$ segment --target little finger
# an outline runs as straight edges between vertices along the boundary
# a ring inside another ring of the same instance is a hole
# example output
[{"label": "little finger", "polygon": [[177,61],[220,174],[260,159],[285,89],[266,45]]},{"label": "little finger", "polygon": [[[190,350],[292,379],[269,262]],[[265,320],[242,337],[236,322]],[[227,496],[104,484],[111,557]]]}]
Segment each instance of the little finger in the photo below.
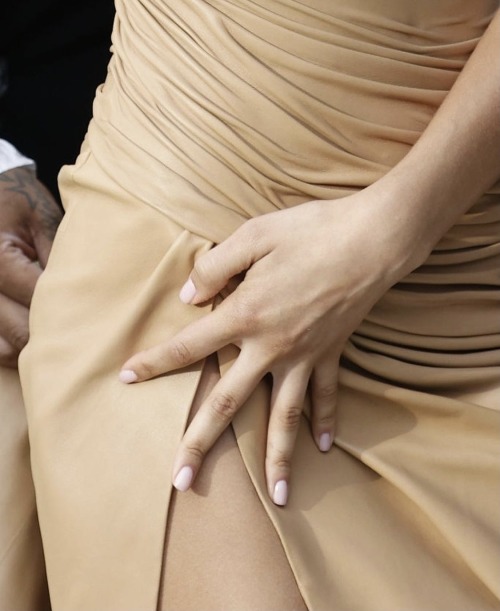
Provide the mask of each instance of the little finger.
[{"label": "little finger", "polygon": [[313,371],[311,379],[311,391],[312,405],[311,422],[313,435],[318,447],[322,452],[326,452],[330,450],[333,441],[335,418],[335,413],[337,398],[338,376],[339,358],[337,354],[333,354],[324,357],[316,365]]},{"label": "little finger", "polygon": [[227,303],[223,302],[219,307],[205,316],[187,326],[170,340],[138,353],[133,356],[123,365],[118,378],[125,383],[140,382],[155,377],[164,373],[182,368],[197,362],[228,344],[234,343],[235,339],[233,332],[226,315]]}]

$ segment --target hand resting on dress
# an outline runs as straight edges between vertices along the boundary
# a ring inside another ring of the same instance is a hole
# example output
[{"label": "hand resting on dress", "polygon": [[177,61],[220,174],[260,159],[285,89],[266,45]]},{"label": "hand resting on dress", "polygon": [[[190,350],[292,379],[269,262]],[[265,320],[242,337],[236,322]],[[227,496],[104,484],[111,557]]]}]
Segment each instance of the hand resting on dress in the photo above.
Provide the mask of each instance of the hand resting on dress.
[{"label": "hand resting on dress", "polygon": [[34,288],[48,257],[56,230],[62,216],[62,211],[46,188],[37,179],[33,169],[26,167],[19,167],[0,173],[0,366],[17,367],[18,354],[28,340],[28,321],[29,309]]},{"label": "hand resting on dress", "polygon": [[171,340],[132,357],[125,364],[119,377],[126,382],[140,381],[193,363],[231,343],[241,350],[233,366],[221,378],[195,416],[181,442],[174,465],[174,485],[181,490],[188,489],[200,467],[203,457],[265,373],[273,374],[272,406],[267,440],[266,471],[269,493],[277,504],[286,504],[291,458],[304,395],[310,380],[312,400],[312,432],[320,449],[328,450],[333,433],[338,361],[346,340],[385,291],[424,261],[440,239],[499,177],[498,155],[500,148],[500,123],[498,119],[500,80],[490,76],[499,72],[500,10],[496,15],[443,103],[410,151],[390,171],[364,190],[338,201],[310,202],[248,221],[228,239],[200,258],[181,294],[182,300],[195,305],[214,297],[234,276],[246,271],[243,281],[213,312],[186,327]]},{"label": "hand resting on dress", "polygon": [[181,292],[181,300],[194,306],[213,298],[237,275],[245,272],[244,278],[214,311],[188,326],[168,341],[134,356],[124,364],[120,377],[125,382],[139,382],[199,361],[228,344],[235,344],[241,350],[232,367],[225,373],[204,402],[185,433],[175,460],[174,485],[181,490],[189,488],[201,465],[203,458],[265,374],[272,374],[272,392],[265,467],[269,493],[276,504],[284,505],[287,501],[291,459],[306,392],[310,385],[312,403],[311,426],[315,441],[320,451],[328,451],[333,441],[339,360],[345,342],[381,295],[397,280],[401,265],[385,225],[375,218],[379,212],[364,191],[341,200],[309,202],[291,209],[276,212],[248,221],[225,241],[198,259],[191,275]]}]

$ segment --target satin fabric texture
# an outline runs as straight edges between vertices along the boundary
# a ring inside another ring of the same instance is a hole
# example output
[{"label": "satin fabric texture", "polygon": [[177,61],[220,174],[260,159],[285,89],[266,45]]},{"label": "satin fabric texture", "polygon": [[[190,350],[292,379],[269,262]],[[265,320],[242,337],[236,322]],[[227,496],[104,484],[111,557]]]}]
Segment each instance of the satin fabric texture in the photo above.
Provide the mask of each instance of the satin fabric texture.
[{"label": "satin fabric texture", "polygon": [[[202,364],[135,386],[122,386],[116,377],[122,363],[136,351],[168,337],[209,310],[181,304],[177,295],[197,256],[225,238],[246,219],[314,199],[337,199],[372,183],[402,158],[415,142],[452,85],[496,9],[498,2],[311,1],[121,1],[117,2],[112,59],[105,84],[97,91],[92,122],[79,160],[61,173],[60,182],[66,213],[47,268],[36,289],[31,316],[31,340],[21,359],[21,374],[30,434],[32,468],[53,609],[130,611],[157,608],[173,455],[183,432]],[[294,456],[292,492],[286,509],[274,507],[267,496],[263,468],[270,388],[264,379],[232,423],[240,451],[256,490],[278,534],[306,604],[311,610],[431,611],[500,609],[498,540],[500,495],[498,384],[500,369],[499,287],[500,230],[498,185],[483,197],[442,240],[426,263],[383,296],[345,347],[340,379],[338,425],[333,449],[326,456],[317,451],[309,429],[307,404]],[[217,355],[223,372],[236,356],[230,346]]]}]

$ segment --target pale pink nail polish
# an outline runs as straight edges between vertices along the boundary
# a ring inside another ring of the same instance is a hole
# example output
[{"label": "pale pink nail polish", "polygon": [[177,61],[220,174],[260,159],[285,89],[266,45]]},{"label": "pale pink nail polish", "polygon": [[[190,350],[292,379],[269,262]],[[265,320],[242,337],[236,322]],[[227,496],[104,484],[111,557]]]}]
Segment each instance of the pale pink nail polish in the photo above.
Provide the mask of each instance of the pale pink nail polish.
[{"label": "pale pink nail polish", "polygon": [[332,439],[330,433],[322,433],[319,439],[319,448],[322,452],[326,452],[330,450],[332,443]]},{"label": "pale pink nail polish", "polygon": [[122,382],[127,384],[132,383],[137,381],[138,377],[136,373],[134,371],[130,370],[122,370],[119,374],[119,380]]},{"label": "pale pink nail polish", "polygon": [[288,488],[286,480],[280,480],[275,484],[273,496],[273,502],[277,505],[282,506],[286,505],[288,496]]},{"label": "pale pink nail polish", "polygon": [[186,491],[190,488],[193,478],[194,474],[192,468],[188,466],[183,466],[180,470],[174,480],[173,486],[178,490],[182,492]]},{"label": "pale pink nail polish", "polygon": [[182,288],[179,295],[180,300],[184,303],[189,304],[192,302],[196,294],[196,288],[190,277]]}]

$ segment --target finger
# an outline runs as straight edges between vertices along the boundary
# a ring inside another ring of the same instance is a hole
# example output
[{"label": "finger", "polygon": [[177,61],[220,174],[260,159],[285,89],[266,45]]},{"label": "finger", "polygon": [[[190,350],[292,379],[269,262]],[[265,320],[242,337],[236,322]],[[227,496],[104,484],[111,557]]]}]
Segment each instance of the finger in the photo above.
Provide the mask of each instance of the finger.
[{"label": "finger", "polygon": [[34,245],[37,257],[41,266],[45,267],[55,233],[62,216],[62,211],[49,191],[36,177],[36,173],[32,168],[20,167],[9,170],[2,175],[5,179],[4,183],[8,185],[5,191],[9,193],[7,201],[20,206],[23,210],[14,225],[14,233],[21,235],[28,233],[30,246]]},{"label": "finger", "polygon": [[333,441],[335,418],[335,411],[337,399],[339,356],[336,353],[322,359],[314,368],[311,380],[311,394],[312,402],[311,425],[314,438],[319,449],[323,452],[330,450]]},{"label": "finger", "polygon": [[267,253],[260,233],[258,219],[249,220],[223,242],[197,259],[192,272],[189,278],[181,290],[179,297],[185,303],[199,304],[213,297],[225,287],[231,278],[249,269],[253,263]]},{"label": "finger", "polygon": [[270,418],[268,432],[266,455],[266,474],[269,494],[275,504],[283,506],[287,503],[288,497],[291,462],[297,434],[302,416],[304,400],[309,378],[309,371],[304,365],[300,365],[280,377],[274,376]]},{"label": "finger", "polygon": [[19,239],[12,235],[8,234],[0,235],[0,292],[15,301],[29,308],[35,286],[41,273],[41,269],[37,262],[29,258]]},{"label": "finger", "polygon": [[29,309],[0,293],[0,336],[19,353],[26,344],[29,336],[28,325]]},{"label": "finger", "polygon": [[0,366],[3,367],[13,368],[17,368],[18,361],[19,351],[17,350],[2,337],[0,335]]},{"label": "finger", "polygon": [[230,423],[237,412],[260,381],[265,372],[255,367],[255,360],[241,353],[232,366],[219,380],[199,409],[185,433],[180,445],[174,462],[173,477],[173,486],[180,491],[185,491],[190,488],[200,468],[207,453]]},{"label": "finger", "polygon": [[167,372],[182,368],[197,362],[228,344],[233,343],[234,335],[226,314],[227,302],[223,302],[220,306],[202,318],[190,324],[170,340],[134,355],[123,366],[118,378],[124,383],[139,382],[152,378]]},{"label": "finger", "polygon": [[35,206],[32,229],[34,243],[40,265],[45,268],[56,232],[62,218],[63,214],[62,210],[56,202],[52,195],[44,185],[40,181],[36,181],[36,189],[33,190],[32,196]]}]

